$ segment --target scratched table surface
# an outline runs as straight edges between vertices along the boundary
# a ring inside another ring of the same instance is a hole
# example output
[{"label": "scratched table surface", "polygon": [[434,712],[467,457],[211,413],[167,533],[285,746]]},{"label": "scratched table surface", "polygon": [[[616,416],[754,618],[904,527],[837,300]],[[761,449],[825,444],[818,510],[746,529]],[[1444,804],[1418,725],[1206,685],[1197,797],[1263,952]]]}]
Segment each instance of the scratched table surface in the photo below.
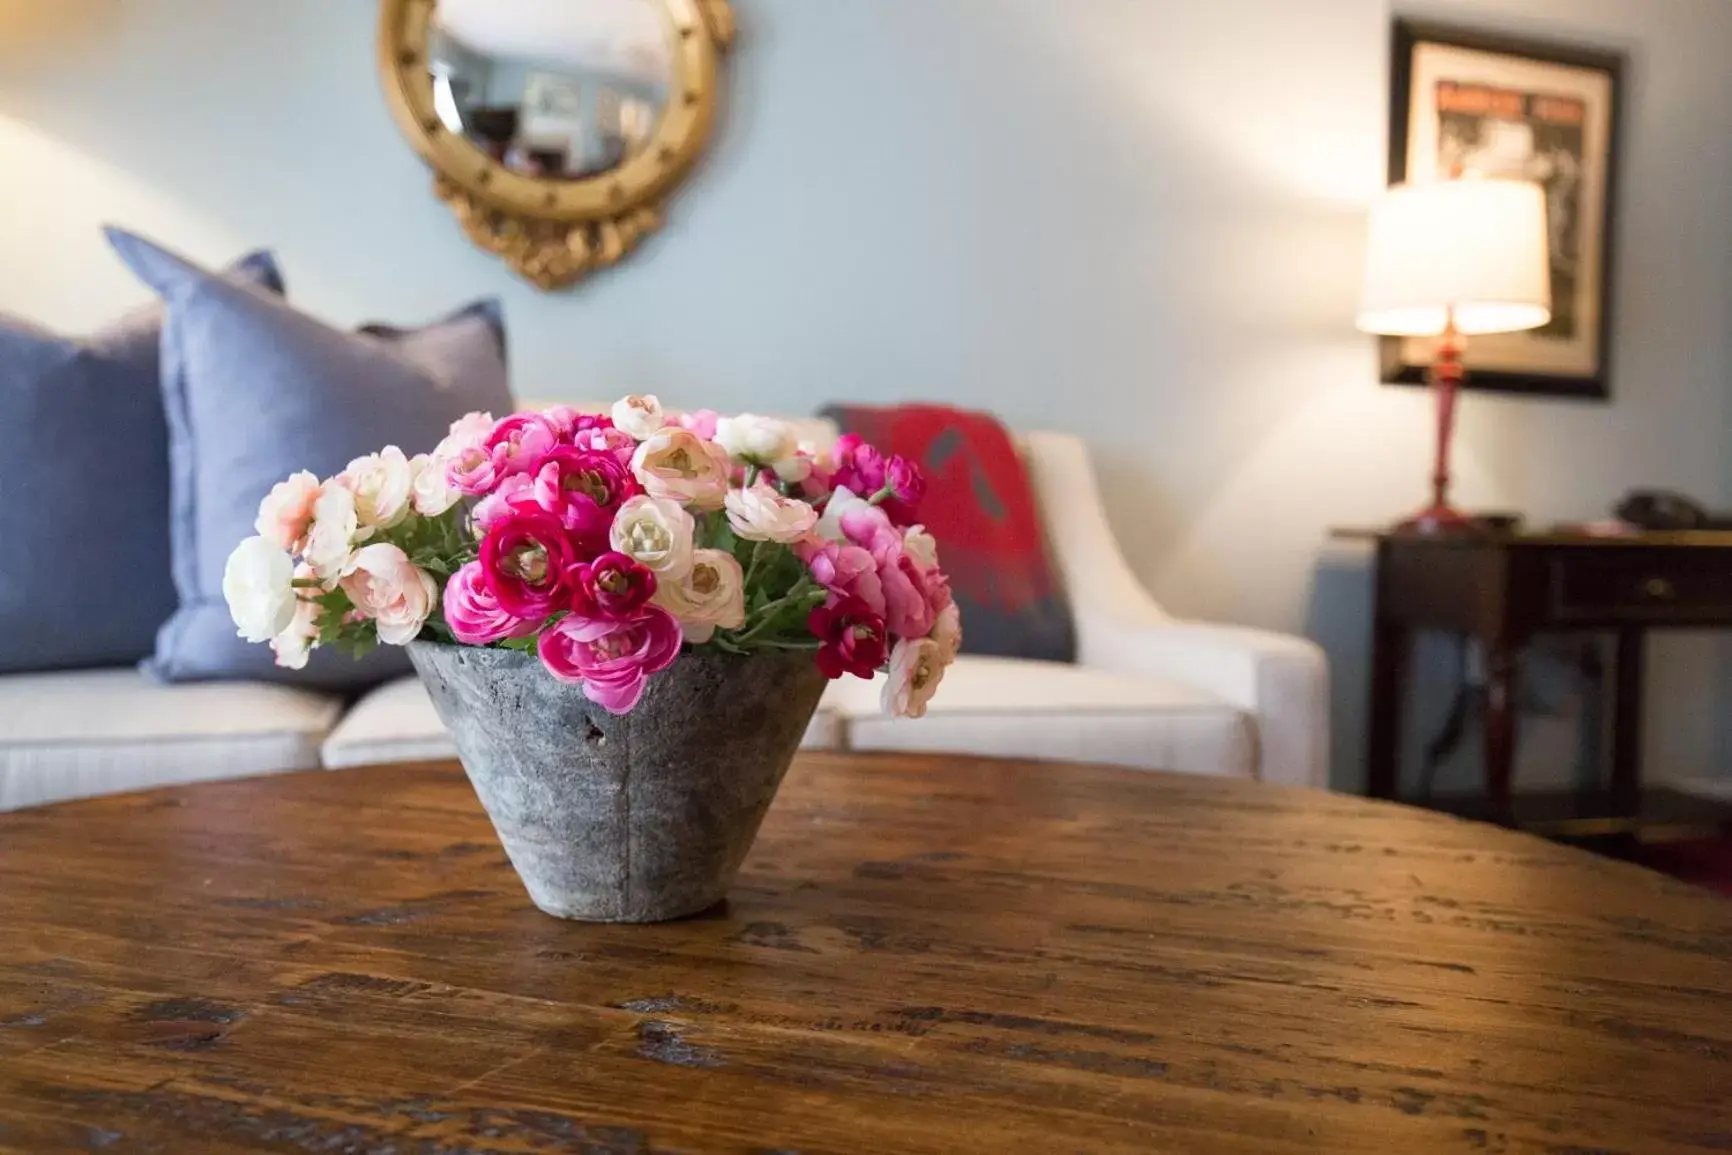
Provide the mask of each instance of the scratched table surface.
[{"label": "scratched table surface", "polygon": [[728,903],[700,918],[652,927],[563,923],[531,908],[460,771],[448,765],[312,773],[167,790],[0,815],[0,1151],[329,1152],[411,1155],[555,1152],[1626,1152],[1637,1155],[1732,1148],[1732,903],[1622,864],[1432,813],[1326,793],[1089,767],[928,757],[820,755],[797,762]]}]

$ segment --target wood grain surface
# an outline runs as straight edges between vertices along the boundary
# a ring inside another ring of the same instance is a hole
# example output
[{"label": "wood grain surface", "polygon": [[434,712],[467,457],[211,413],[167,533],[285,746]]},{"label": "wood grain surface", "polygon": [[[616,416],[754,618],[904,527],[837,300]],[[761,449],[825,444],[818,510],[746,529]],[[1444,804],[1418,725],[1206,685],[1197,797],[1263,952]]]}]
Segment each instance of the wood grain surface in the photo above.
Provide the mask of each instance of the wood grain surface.
[{"label": "wood grain surface", "polygon": [[448,765],[315,773],[119,797],[0,816],[0,1151],[331,1152],[397,1155],[563,1152],[1424,1152],[1658,1153],[1732,1149],[1732,904],[1634,868],[1489,827],[1347,796],[1105,769],[941,758],[803,756],[789,778],[728,905],[688,922],[647,927],[564,924],[530,908],[462,774]]}]

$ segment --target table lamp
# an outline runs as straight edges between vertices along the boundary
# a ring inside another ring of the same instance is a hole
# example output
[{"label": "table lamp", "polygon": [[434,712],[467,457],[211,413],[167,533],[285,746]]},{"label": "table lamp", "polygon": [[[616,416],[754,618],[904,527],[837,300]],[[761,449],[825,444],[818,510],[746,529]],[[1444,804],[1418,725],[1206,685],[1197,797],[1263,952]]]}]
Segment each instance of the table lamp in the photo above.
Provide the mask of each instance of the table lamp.
[{"label": "table lamp", "polygon": [[1437,399],[1437,440],[1431,504],[1397,526],[1401,530],[1436,533],[1469,529],[1471,520],[1449,504],[1450,459],[1457,395],[1464,376],[1462,353],[1467,336],[1527,330],[1547,324],[1551,316],[1549,256],[1545,201],[1541,187],[1531,182],[1471,177],[1390,187],[1372,209],[1368,254],[1357,328],[1385,336],[1438,338],[1429,378]]}]

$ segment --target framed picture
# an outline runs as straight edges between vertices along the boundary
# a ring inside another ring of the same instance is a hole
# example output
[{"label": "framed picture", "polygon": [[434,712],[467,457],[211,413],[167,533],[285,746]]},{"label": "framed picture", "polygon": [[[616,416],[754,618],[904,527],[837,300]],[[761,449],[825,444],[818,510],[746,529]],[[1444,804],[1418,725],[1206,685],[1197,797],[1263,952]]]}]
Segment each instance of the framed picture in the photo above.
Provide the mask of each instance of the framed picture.
[{"label": "framed picture", "polygon": [[[1602,399],[1609,398],[1613,230],[1623,59],[1615,54],[1512,39],[1397,20],[1393,38],[1389,182],[1422,182],[1466,174],[1534,180],[1543,188],[1547,204],[1553,317],[1545,327],[1524,332],[1473,337],[1466,345],[1467,387],[1502,392]],[[1427,339],[1383,338],[1383,380],[1423,384],[1433,351]]]}]

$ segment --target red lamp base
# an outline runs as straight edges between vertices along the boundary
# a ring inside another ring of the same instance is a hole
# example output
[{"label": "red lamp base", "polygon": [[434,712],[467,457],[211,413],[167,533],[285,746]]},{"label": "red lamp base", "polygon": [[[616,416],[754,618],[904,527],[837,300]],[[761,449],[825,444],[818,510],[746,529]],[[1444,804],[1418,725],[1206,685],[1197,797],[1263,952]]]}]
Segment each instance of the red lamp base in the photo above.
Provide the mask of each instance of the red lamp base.
[{"label": "red lamp base", "polygon": [[1471,533],[1477,529],[1477,523],[1468,515],[1446,504],[1433,504],[1396,524],[1396,532],[1438,535]]}]

